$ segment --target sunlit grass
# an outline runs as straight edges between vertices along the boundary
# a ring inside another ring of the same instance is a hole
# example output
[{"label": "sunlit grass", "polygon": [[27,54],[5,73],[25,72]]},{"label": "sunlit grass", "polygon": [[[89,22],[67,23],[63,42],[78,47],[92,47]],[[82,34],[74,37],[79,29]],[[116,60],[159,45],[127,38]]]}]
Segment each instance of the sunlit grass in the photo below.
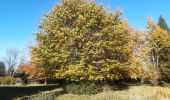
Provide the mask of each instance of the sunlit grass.
[{"label": "sunlit grass", "polygon": [[127,89],[119,91],[105,91],[101,93],[94,95],[80,95],[68,94],[62,95],[57,98],[57,100],[170,100],[170,88],[161,87],[143,86],[132,86],[130,87],[128,88],[130,89]]}]

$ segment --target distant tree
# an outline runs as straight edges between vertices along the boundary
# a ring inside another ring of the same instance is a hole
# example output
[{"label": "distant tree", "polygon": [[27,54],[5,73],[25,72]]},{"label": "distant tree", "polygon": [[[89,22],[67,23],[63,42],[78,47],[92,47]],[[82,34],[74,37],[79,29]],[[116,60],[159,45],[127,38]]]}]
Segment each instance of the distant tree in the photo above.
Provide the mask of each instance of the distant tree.
[{"label": "distant tree", "polygon": [[20,64],[16,71],[29,77],[27,78],[34,81],[36,81],[40,78],[43,78],[43,74],[39,68],[35,66],[35,64],[31,62],[28,62]]},{"label": "distant tree", "polygon": [[8,69],[7,70],[7,75],[12,76],[14,75],[15,68],[18,62],[18,52],[19,54],[18,50],[14,49],[10,49],[6,51],[6,57],[4,57],[4,62]]},{"label": "distant tree", "polygon": [[18,65],[21,65],[26,63],[29,62],[30,58],[30,54],[29,51],[30,53],[29,48],[25,48],[25,49],[19,52],[18,63]]},{"label": "distant tree", "polygon": [[21,56],[19,60],[19,66],[24,64],[27,63],[26,56]]},{"label": "distant tree", "polygon": [[168,32],[170,36],[170,27],[169,29],[168,25],[165,20],[162,16],[160,16],[157,24],[159,25],[159,27],[163,29],[168,31]]},{"label": "distant tree", "polygon": [[0,61],[0,76],[5,76],[6,72],[5,71],[5,66],[4,62]]}]

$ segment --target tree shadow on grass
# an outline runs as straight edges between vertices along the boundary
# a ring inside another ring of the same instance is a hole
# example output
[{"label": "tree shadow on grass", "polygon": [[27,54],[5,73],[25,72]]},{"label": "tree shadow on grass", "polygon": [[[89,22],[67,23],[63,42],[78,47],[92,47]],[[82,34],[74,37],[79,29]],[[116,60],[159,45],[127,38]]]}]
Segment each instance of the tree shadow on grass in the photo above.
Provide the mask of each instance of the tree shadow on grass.
[{"label": "tree shadow on grass", "polygon": [[109,86],[111,90],[116,91],[128,90],[130,86],[137,86],[141,85],[141,82],[138,80],[124,80],[126,81],[122,80],[124,81],[119,81],[109,82]]},{"label": "tree shadow on grass", "polygon": [[29,86],[23,87],[25,86],[21,87],[17,87],[11,86],[13,87],[7,86],[0,87],[0,100],[13,100],[14,98],[23,97],[21,96],[26,96],[38,93],[42,91],[45,91],[52,90],[58,87],[58,85],[48,85],[50,86],[46,85],[48,86]]},{"label": "tree shadow on grass", "polygon": [[111,90],[116,91],[120,91],[129,89],[129,85],[126,83],[117,83],[119,84],[114,84],[110,85],[111,89]]}]

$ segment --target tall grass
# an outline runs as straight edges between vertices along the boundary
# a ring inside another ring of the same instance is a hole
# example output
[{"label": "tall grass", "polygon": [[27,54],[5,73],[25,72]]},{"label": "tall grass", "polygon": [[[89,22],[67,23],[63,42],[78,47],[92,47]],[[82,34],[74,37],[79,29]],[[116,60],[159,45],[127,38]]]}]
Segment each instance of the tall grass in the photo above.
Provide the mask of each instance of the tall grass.
[{"label": "tall grass", "polygon": [[67,94],[59,96],[56,100],[170,100],[170,88],[161,87],[143,86],[133,86],[129,87],[129,89],[127,89],[119,91],[105,91],[101,93],[94,95],[79,95]]}]

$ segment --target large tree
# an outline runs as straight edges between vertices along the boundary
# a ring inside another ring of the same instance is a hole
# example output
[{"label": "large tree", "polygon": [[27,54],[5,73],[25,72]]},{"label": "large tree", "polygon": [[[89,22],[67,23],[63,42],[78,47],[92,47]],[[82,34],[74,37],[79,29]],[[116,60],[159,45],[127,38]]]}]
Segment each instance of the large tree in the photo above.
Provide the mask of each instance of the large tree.
[{"label": "large tree", "polygon": [[[163,53],[164,53],[164,57],[161,58],[160,61],[162,64],[165,64],[163,65],[167,67],[164,67],[164,71],[163,72],[166,77],[166,79],[167,77],[169,81],[170,79],[170,45],[169,43],[169,48],[165,48],[160,51]],[[160,16],[158,22],[159,27],[163,29],[168,31],[169,37],[170,35],[170,29],[167,24],[165,20],[162,16]]]},{"label": "large tree", "polygon": [[39,32],[36,33],[37,40],[37,45],[32,48],[32,57],[35,62],[44,70],[46,75],[61,79],[66,79],[74,81],[85,80],[113,80],[127,78],[137,78],[141,70],[139,63],[135,62],[132,58],[134,50],[134,44],[130,28],[126,20],[125,20],[120,17],[122,11],[117,10],[113,13],[105,9],[105,7],[96,5],[96,2],[88,2],[84,0],[62,0],[61,4],[58,4],[47,14],[45,16],[39,27]]},{"label": "large tree", "polygon": [[[156,77],[158,78],[162,77],[162,73],[166,70],[163,70],[166,68],[167,64],[168,63],[162,62],[164,63],[160,62],[163,60],[167,60],[166,56],[168,52],[164,52],[169,48],[170,41],[170,37],[168,35],[168,31],[163,29],[164,28],[159,27],[159,25],[155,24],[150,18],[148,21],[149,30],[148,31],[148,35],[146,39],[147,42],[150,49],[150,53],[151,63],[152,63],[154,72],[158,73],[157,74],[157,75],[161,75],[160,77]],[[155,81],[157,81],[156,79]]]}]

